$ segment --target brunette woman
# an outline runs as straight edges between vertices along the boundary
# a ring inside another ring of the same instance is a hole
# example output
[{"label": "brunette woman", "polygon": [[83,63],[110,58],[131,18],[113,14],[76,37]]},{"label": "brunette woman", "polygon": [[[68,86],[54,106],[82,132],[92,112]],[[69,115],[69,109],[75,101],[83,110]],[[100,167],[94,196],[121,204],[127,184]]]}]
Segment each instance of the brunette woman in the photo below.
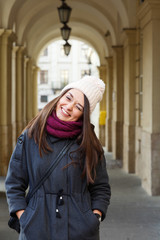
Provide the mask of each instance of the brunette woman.
[{"label": "brunette woman", "polygon": [[[21,135],[18,139],[17,144],[11,158],[6,179],[6,191],[10,215],[19,219],[20,223],[20,231],[19,240],[98,240],[100,222],[104,220],[110,200],[110,188],[104,155],[102,147],[94,131],[94,127],[90,122],[90,115],[94,109],[97,103],[101,101],[105,88],[103,81],[93,76],[85,76],[81,80],[68,84],[61,92],[59,96],[47,104],[31,122],[27,126]],[[46,170],[56,159],[58,154],[67,143],[71,143],[70,147],[54,169],[43,183],[28,201],[26,199],[26,191],[29,187],[29,194],[35,185],[43,176]]]}]

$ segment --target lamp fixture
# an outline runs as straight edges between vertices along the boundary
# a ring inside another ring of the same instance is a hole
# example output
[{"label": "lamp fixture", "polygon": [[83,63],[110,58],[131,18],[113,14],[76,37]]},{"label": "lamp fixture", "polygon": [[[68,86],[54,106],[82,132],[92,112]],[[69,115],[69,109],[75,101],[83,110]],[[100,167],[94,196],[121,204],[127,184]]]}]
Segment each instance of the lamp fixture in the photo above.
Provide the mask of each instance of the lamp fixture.
[{"label": "lamp fixture", "polygon": [[66,24],[69,20],[72,9],[72,8],[68,6],[65,2],[65,0],[60,0],[62,1],[62,5],[61,6],[56,9],[58,9],[59,17],[61,23]]},{"label": "lamp fixture", "polygon": [[68,42],[67,40],[66,43],[62,46],[64,46],[64,51],[66,56],[67,55],[68,56],[70,52],[71,48],[71,46]]},{"label": "lamp fixture", "polygon": [[58,9],[58,11],[60,22],[64,24],[64,26],[59,30],[61,30],[61,34],[64,41],[65,39],[66,43],[62,46],[64,47],[64,51],[65,55],[67,55],[68,56],[70,52],[71,46],[68,42],[69,37],[70,35],[71,29],[67,24],[69,20],[72,8],[68,6],[65,2],[65,0],[60,0],[62,1],[62,5],[56,9]]},{"label": "lamp fixture", "polygon": [[66,41],[68,40],[70,35],[71,29],[67,24],[63,24],[65,25],[61,28],[61,34],[63,39]]}]

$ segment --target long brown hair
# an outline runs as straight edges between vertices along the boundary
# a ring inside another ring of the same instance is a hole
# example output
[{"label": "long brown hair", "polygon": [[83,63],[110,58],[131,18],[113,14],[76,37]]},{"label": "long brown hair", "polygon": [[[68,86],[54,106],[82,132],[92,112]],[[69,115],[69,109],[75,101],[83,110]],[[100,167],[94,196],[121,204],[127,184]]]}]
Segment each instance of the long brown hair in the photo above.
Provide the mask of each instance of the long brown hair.
[{"label": "long brown hair", "polygon": [[[85,161],[84,166],[82,172],[82,177],[86,176],[88,185],[90,183],[94,183],[94,182],[96,175],[96,167],[99,161],[101,161],[103,154],[103,149],[94,131],[94,127],[93,126],[90,122],[90,111],[89,102],[86,96],[84,94],[84,101],[83,122],[83,129],[81,134],[78,138],[80,146],[79,147],[76,151],[80,152],[81,156],[85,157]],[[47,153],[51,151],[52,151],[47,142],[46,136],[47,136],[45,128],[47,119],[56,108],[57,104],[59,100],[68,90],[62,93],[59,97],[58,97],[49,102],[37,115],[36,117],[31,120],[25,128],[26,129],[28,129],[28,134],[29,138],[33,137],[36,143],[38,144],[39,148],[40,155],[42,158],[42,152]]]}]

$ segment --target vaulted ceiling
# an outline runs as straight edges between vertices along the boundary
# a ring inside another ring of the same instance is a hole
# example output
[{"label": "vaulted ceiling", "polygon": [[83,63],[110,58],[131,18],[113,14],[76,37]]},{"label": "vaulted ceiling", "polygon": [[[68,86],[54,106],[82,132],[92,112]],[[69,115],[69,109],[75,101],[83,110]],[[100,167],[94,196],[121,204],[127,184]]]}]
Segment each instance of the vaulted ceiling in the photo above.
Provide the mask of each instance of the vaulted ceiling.
[{"label": "vaulted ceiling", "polygon": [[[101,64],[105,61],[105,57],[110,56],[112,51],[112,45],[121,45],[121,33],[124,28],[134,28],[136,24],[136,1],[130,0],[66,0],[66,2],[72,9],[70,20],[68,24],[72,29],[70,38],[82,40],[91,45],[97,52],[100,58]],[[0,0],[0,28],[12,29],[15,31],[17,38],[17,44],[26,46],[27,54],[33,58],[35,62],[36,62],[40,52],[46,45],[55,40],[61,39],[60,30],[62,26],[59,20],[57,8],[63,3],[59,0],[4,0]],[[109,33],[106,37],[107,32]]]}]

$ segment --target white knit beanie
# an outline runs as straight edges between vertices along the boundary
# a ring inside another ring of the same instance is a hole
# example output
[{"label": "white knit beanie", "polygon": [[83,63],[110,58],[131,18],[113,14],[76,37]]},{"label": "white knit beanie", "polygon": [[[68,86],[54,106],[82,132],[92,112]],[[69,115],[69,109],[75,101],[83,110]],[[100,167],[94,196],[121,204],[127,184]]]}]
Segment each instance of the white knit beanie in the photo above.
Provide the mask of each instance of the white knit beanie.
[{"label": "white knit beanie", "polygon": [[100,79],[94,76],[84,76],[83,78],[77,81],[73,82],[70,83],[63,88],[61,92],[62,93],[68,89],[74,88],[80,90],[87,98],[89,102],[90,106],[90,113],[92,113],[96,106],[96,104],[102,100],[103,94],[105,90],[105,86],[104,82]]}]

